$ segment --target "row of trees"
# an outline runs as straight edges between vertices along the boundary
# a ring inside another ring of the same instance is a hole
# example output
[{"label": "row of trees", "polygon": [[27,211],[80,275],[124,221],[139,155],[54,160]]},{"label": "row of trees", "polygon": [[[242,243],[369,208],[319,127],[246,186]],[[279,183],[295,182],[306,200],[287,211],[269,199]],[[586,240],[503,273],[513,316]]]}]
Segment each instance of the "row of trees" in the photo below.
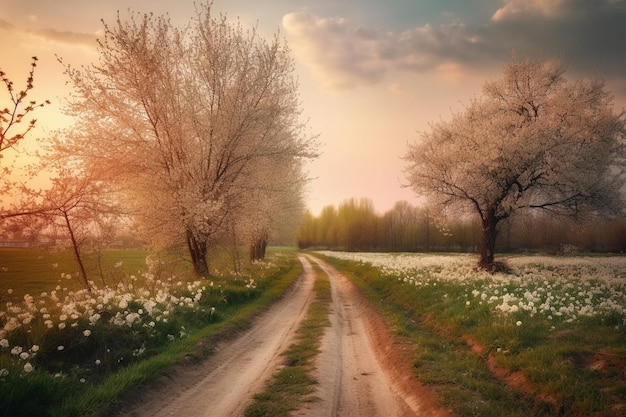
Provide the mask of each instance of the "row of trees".
[{"label": "row of trees", "polygon": [[[476,252],[480,248],[482,232],[480,222],[470,216],[446,219],[434,207],[414,206],[404,200],[396,203],[392,209],[381,215],[375,211],[372,200],[365,199],[348,199],[337,206],[325,206],[318,216],[307,213],[298,231],[297,242],[300,249],[313,248],[354,251],[400,251],[405,252],[428,251],[449,251]],[[621,253],[626,251],[626,218],[611,220],[600,220],[584,223],[565,218],[558,218],[539,212],[527,212],[510,217],[502,223],[500,230],[501,237],[495,249],[504,252],[530,250],[538,250],[556,253],[564,253],[572,250]]]},{"label": "row of trees", "polygon": [[28,209],[16,207],[4,211],[4,219],[26,214],[55,214],[63,220],[74,244],[77,226],[86,234],[109,227],[113,221],[124,222],[146,241],[160,248],[182,245],[186,247],[197,275],[206,277],[209,272],[208,249],[215,244],[249,245],[253,259],[263,258],[266,243],[280,221],[296,222],[303,211],[303,190],[306,180],[302,167],[303,161],[317,156],[315,138],[306,132],[301,120],[293,62],[288,48],[277,35],[269,43],[253,29],[247,30],[229,21],[226,16],[212,17],[209,4],[197,5],[196,14],[185,28],[175,27],[166,16],[131,14],[125,21],[119,15],[114,25],[104,23],[104,36],[99,41],[99,61],[88,67],[64,66],[75,93],[68,100],[66,111],[77,122],[56,134],[47,147],[44,167],[57,173],[50,190],[35,195]]}]

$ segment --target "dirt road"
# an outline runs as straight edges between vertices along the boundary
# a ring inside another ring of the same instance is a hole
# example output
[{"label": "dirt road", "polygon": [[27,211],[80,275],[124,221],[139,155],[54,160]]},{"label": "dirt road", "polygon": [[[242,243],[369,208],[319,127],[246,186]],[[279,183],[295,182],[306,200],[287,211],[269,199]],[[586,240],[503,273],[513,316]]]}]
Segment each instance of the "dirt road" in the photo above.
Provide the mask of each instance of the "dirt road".
[{"label": "dirt road", "polygon": [[319,383],[318,394],[320,401],[311,405],[309,409],[303,410],[295,414],[310,417],[347,416],[411,416],[419,414],[419,403],[412,393],[403,391],[399,384],[394,383],[393,375],[384,367],[376,350],[373,332],[377,331],[368,320],[371,314],[353,285],[333,267],[323,261],[311,259],[319,264],[330,279],[332,299],[330,322],[332,327],[325,334],[317,363],[316,378]]},{"label": "dirt road", "polygon": [[312,290],[314,278],[311,262],[318,263],[330,278],[332,295],[331,324],[323,338],[321,352],[317,359],[315,376],[319,383],[316,394],[320,401],[306,404],[292,415],[313,417],[322,416],[407,416],[420,415],[437,416],[446,414],[430,407],[426,394],[410,372],[410,364],[376,315],[367,305],[350,282],[327,263],[312,257],[299,256],[304,272],[286,296],[258,319],[250,330],[235,339],[218,346],[217,351],[206,361],[192,369],[181,369],[139,395],[134,402],[114,415],[138,417],[158,417],[171,416],[204,417],[241,416],[255,393],[262,391],[264,384],[281,364],[281,353],[292,343],[293,337],[314,295]]}]

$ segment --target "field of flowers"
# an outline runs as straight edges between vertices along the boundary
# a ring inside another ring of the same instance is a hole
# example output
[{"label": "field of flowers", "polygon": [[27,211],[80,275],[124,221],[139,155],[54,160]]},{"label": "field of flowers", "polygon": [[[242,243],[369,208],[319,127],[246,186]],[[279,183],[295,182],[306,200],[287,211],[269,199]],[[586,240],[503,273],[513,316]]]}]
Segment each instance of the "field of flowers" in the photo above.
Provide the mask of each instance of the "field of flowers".
[{"label": "field of flowers", "polygon": [[559,257],[532,255],[502,255],[497,259],[505,265],[507,272],[492,274],[477,269],[476,254],[413,254],[319,252],[356,283],[387,318],[389,325],[414,346],[414,370],[420,380],[438,392],[444,404],[460,416],[525,416],[582,415],[605,416],[626,415],[626,256]]},{"label": "field of flowers", "polygon": [[435,286],[440,282],[454,282],[465,288],[456,302],[468,306],[475,304],[492,306],[494,310],[505,314],[526,313],[531,317],[538,315],[556,322],[572,322],[582,317],[620,317],[615,326],[626,330],[626,257],[620,256],[585,257],[560,257],[532,255],[515,255],[501,258],[511,270],[506,273],[491,274],[476,268],[476,256],[469,254],[441,255],[417,254],[319,252],[325,255],[342,259],[368,263],[380,269],[385,274],[396,276],[408,285],[418,286]]},{"label": "field of flowers", "polygon": [[[245,274],[229,274],[209,280],[191,280],[166,274],[156,258],[148,257],[143,271],[126,276],[113,286],[99,286],[92,281],[93,290],[72,290],[61,284],[72,282],[73,277],[63,272],[55,290],[15,297],[12,289],[5,290],[0,299],[4,301],[0,307],[0,415],[4,415],[1,410],[13,410],[14,415],[28,415],[32,411],[15,409],[29,403],[27,397],[35,394],[37,401],[43,401],[48,394],[41,391],[43,387],[55,387],[64,392],[77,392],[84,388],[95,387],[118,370],[159,353],[174,341],[189,337],[193,331],[223,319],[224,312],[259,296],[264,278],[278,267],[271,262],[257,263]],[[51,274],[58,275],[54,265],[50,265]]]}]

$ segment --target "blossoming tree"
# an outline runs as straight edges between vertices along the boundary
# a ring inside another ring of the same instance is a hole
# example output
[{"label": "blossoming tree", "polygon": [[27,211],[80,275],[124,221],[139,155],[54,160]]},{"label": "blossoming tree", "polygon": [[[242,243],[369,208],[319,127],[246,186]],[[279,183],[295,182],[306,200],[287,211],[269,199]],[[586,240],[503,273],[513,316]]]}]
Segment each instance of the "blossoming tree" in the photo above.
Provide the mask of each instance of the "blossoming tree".
[{"label": "blossoming tree", "polygon": [[249,178],[256,183],[247,189],[240,200],[235,230],[249,249],[250,261],[264,260],[266,247],[270,238],[279,235],[281,226],[291,227],[295,231],[304,212],[303,191],[302,185],[305,181],[299,160],[294,160],[292,164],[281,163],[274,163],[271,157],[266,159],[265,163],[260,165],[257,172]]},{"label": "blossoming tree", "polygon": [[556,214],[578,215],[591,212],[618,213],[623,210],[624,161],[625,119],[623,113],[617,114],[612,110],[612,97],[605,89],[603,81],[596,79],[567,80],[560,62],[544,59],[519,59],[514,56],[504,68],[503,78],[485,83],[482,96],[471,100],[464,111],[453,115],[451,119],[432,124],[430,131],[423,134],[421,140],[411,144],[405,157],[407,178],[414,191],[436,201],[443,206],[476,213],[480,219],[482,230],[480,266],[490,269],[494,267],[494,251],[500,223],[516,211],[533,208]]},{"label": "blossoming tree", "polygon": [[88,291],[92,291],[92,286],[84,262],[85,243],[89,237],[95,237],[100,231],[100,239],[104,235],[103,231],[109,230],[114,222],[123,216],[113,192],[109,189],[108,184],[85,175],[79,175],[79,169],[59,169],[59,176],[51,179],[52,185],[45,193],[42,205],[46,208],[42,215],[47,221],[47,225],[51,226],[55,231],[60,231],[68,240],[75,260],[79,269],[80,278]]},{"label": "blossoming tree", "polygon": [[[0,98],[0,193],[3,197],[0,201],[0,220],[19,217],[28,214],[41,212],[42,208],[35,208],[31,198],[34,192],[10,179],[13,170],[10,163],[3,163],[3,152],[15,147],[36,127],[37,119],[33,116],[37,109],[50,104],[49,100],[39,101],[31,99],[30,95],[34,87],[35,70],[38,62],[38,57],[32,57],[31,67],[23,89],[16,90],[13,81],[9,79],[6,73],[0,69],[0,78],[6,89],[6,97]],[[8,200],[13,203],[11,207],[3,206]]]},{"label": "blossoming tree", "polygon": [[128,20],[117,19],[115,26],[104,25],[104,38],[99,42],[100,62],[88,68],[77,69],[67,66],[67,72],[78,92],[68,109],[79,121],[72,131],[59,138],[56,144],[57,151],[79,157],[101,176],[123,188],[146,235],[159,240],[164,247],[183,242],[188,249],[196,274],[203,277],[208,275],[207,249],[233,214],[235,201],[259,184],[253,180],[259,165],[270,159],[277,166],[313,156],[314,140],[303,133],[292,60],[288,49],[277,36],[268,43],[253,30],[244,31],[241,26],[230,23],[225,16],[213,18],[208,5],[199,5],[196,16],[184,30],[177,28],[164,16],[132,14]]},{"label": "blossoming tree", "polygon": [[[26,101],[30,92],[34,87],[34,74],[38,59],[37,57],[32,57],[31,66],[24,89],[16,92],[13,81],[9,79],[4,71],[0,70],[0,78],[5,86],[8,95],[9,105],[0,111],[0,153],[5,150],[14,146],[20,142],[35,126],[37,119],[30,117],[36,109],[51,103],[47,100],[39,103],[35,100]],[[26,126],[19,127],[23,122],[27,122]]]}]

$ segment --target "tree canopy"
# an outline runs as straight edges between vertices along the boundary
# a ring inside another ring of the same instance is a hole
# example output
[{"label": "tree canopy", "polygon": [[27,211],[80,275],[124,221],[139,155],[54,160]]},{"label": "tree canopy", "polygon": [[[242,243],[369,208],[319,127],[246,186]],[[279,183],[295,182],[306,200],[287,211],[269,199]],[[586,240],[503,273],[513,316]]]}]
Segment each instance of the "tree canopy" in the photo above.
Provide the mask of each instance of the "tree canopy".
[{"label": "tree canopy", "polygon": [[429,131],[423,133],[421,139],[410,145],[405,158],[407,179],[414,190],[447,208],[473,212],[479,216],[482,229],[481,266],[493,268],[495,243],[500,222],[518,210],[541,209],[549,213],[577,216],[587,213],[616,214],[623,210],[625,114],[613,112],[612,95],[606,91],[603,80],[582,78],[571,82],[565,78],[565,71],[559,60],[521,58],[514,57],[505,65],[502,79],[485,83],[482,96],[472,99],[462,112],[454,114],[451,119],[433,123]]},{"label": "tree canopy", "polygon": [[[79,160],[95,177],[113,182],[125,197],[146,236],[162,246],[184,243],[188,249],[196,272],[200,277],[208,274],[206,254],[209,245],[249,207],[245,201],[250,197],[268,204],[257,204],[258,209],[278,200],[267,197],[287,188],[294,201],[300,201],[304,181],[300,160],[316,156],[314,138],[305,134],[300,114],[294,66],[288,47],[276,36],[269,42],[259,36],[255,29],[245,30],[238,24],[231,23],[225,15],[216,18],[211,15],[210,4],[198,5],[196,15],[185,28],[176,28],[166,16],[132,14],[125,20],[119,16],[114,25],[104,24],[104,36],[99,43],[100,61],[95,65],[78,69],[67,65],[67,72],[76,90],[75,98],[69,103],[68,112],[78,120],[77,124],[57,139],[56,152]],[[291,172],[291,181],[277,181],[273,171]],[[271,185],[263,182],[264,178],[273,181]]]}]

